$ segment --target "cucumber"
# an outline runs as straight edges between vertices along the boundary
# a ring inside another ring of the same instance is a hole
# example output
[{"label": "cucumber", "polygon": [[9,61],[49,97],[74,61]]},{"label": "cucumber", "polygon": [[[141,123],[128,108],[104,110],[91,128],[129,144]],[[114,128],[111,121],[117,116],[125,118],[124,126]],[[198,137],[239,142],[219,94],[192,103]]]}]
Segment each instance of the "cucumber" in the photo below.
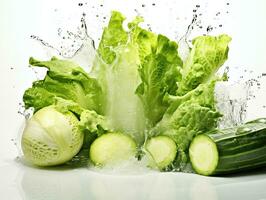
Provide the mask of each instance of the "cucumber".
[{"label": "cucumber", "polygon": [[112,166],[120,163],[134,157],[136,154],[137,150],[137,146],[134,140],[129,136],[124,134],[118,133],[107,133],[97,138],[91,145],[89,155],[90,153],[90,160],[97,166],[105,166],[107,165]]},{"label": "cucumber", "polygon": [[162,170],[171,164],[174,160],[176,156],[177,151],[177,147],[175,142],[170,138],[167,136],[156,136],[147,141],[145,148],[148,153],[149,162],[149,166],[153,168],[157,168],[161,170]]},{"label": "cucumber", "polygon": [[189,149],[189,155],[191,163],[193,168],[198,174],[205,175],[213,175],[226,174],[244,171],[257,168],[266,166],[266,118],[262,118],[247,123],[238,127],[231,128],[222,130],[218,130],[212,131],[208,133],[199,135],[194,138],[191,143]]}]

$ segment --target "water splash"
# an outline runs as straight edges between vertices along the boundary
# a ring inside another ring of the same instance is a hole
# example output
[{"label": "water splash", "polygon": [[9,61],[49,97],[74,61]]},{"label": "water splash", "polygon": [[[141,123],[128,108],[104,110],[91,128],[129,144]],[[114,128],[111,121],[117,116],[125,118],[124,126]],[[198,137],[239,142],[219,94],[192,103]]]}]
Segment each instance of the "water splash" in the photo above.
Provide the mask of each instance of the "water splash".
[{"label": "water splash", "polygon": [[53,45],[38,36],[32,35],[31,34],[31,39],[33,39],[40,43],[43,47],[45,47],[48,53],[52,55],[55,55],[64,59],[68,59],[73,61],[77,63],[81,66],[85,68],[85,70],[90,70],[93,61],[96,53],[95,45],[95,41],[88,34],[87,26],[85,17],[87,16],[84,12],[80,20],[81,24],[77,28],[75,32],[70,31],[62,28],[58,28],[58,36],[59,42],[57,45]]},{"label": "water splash", "polygon": [[216,105],[218,109],[223,115],[219,123],[219,128],[226,128],[234,126],[236,126],[243,123],[245,119],[246,113],[247,101],[250,91],[250,85],[246,83],[240,84],[232,84],[225,82],[220,82],[216,84],[215,93],[217,101]]},{"label": "water splash", "polygon": [[118,164],[119,165],[112,166],[108,166],[101,168],[93,167],[93,165],[90,167],[89,168],[91,171],[98,172],[106,174],[125,175],[134,175],[151,173],[158,172],[147,167],[148,165],[148,160],[146,156],[145,156],[140,160],[135,159],[137,158],[133,158]]},{"label": "water splash", "polygon": [[[240,73],[240,80],[233,82],[229,80],[228,82],[217,82],[215,90],[215,94],[217,102],[216,107],[223,115],[219,123],[219,128],[227,128],[245,123],[247,119],[248,109],[249,102],[256,99],[256,95],[261,88],[260,80],[261,76],[258,76],[255,78],[244,79],[244,75]],[[249,74],[253,73],[249,70]]]},{"label": "water splash", "polygon": [[33,114],[34,110],[35,109],[31,108],[26,109],[24,105],[21,103],[19,103],[19,107],[18,114],[22,115],[27,121]]}]

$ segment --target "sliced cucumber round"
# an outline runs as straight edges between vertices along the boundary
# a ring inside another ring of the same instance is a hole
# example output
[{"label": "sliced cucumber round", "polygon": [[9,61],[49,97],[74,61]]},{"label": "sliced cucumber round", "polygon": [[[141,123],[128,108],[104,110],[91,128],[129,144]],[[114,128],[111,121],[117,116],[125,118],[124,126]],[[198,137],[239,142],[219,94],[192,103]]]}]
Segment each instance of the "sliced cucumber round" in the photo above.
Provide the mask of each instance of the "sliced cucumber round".
[{"label": "sliced cucumber round", "polygon": [[156,136],[147,141],[145,148],[148,153],[148,157],[150,158],[149,162],[149,166],[153,168],[157,167],[158,168],[161,170],[165,168],[171,164],[174,160],[176,156],[177,151],[177,147],[175,142],[170,138],[166,136]]},{"label": "sliced cucumber round", "polygon": [[210,132],[199,135],[194,138],[190,146],[189,151],[190,160],[193,167],[196,172],[203,175],[212,175],[227,174],[245,171],[262,167],[266,166],[266,118],[261,118],[247,123],[239,126],[221,130],[217,129]]},{"label": "sliced cucumber round", "polygon": [[214,141],[209,137],[205,135],[198,135],[200,136],[195,137],[192,142],[189,149],[189,154],[190,160],[195,171],[200,174],[205,175],[212,175],[215,170],[218,164],[219,158],[217,147]]},{"label": "sliced cucumber round", "polygon": [[129,136],[124,134],[118,133],[108,133],[101,136],[95,140],[92,144],[90,148],[90,158],[93,163],[97,166],[115,165],[122,162],[127,160],[135,156],[137,150],[137,146],[134,140]]}]

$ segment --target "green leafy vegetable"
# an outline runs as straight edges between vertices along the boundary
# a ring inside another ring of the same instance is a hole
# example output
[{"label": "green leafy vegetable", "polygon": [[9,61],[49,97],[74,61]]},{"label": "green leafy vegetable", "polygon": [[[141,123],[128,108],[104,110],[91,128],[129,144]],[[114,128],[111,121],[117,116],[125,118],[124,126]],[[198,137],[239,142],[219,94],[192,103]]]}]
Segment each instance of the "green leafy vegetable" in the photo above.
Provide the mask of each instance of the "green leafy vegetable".
[{"label": "green leafy vegetable", "polygon": [[97,81],[89,76],[83,69],[74,63],[66,60],[60,60],[54,57],[49,61],[39,61],[33,58],[29,60],[30,65],[35,66],[44,67],[48,69],[47,74],[43,80],[38,81],[34,82],[32,87],[25,91],[23,98],[26,108],[33,107],[36,111],[46,106],[54,104],[56,100],[56,97],[58,97],[76,102],[79,106],[85,109],[92,109],[101,114],[101,89]]},{"label": "green leafy vegetable", "polygon": [[101,41],[99,45],[98,51],[101,57],[105,63],[110,64],[115,60],[116,56],[115,48],[118,46],[125,45],[128,40],[128,36],[127,32],[124,31],[123,27],[123,23],[125,19],[125,18],[121,13],[114,11],[113,11],[108,25],[109,26],[104,29]]},{"label": "green leafy vegetable", "polygon": [[182,62],[177,53],[177,44],[164,36],[158,34],[157,40],[156,47],[152,48],[152,53],[145,57],[143,62],[140,66],[139,71],[142,82],[138,87],[136,92],[141,99],[143,104],[146,116],[150,125],[153,126],[161,119],[168,106],[168,104],[162,101],[166,93],[175,95],[177,88],[177,83],[181,78],[181,70]]},{"label": "green leafy vegetable", "polygon": [[200,84],[208,82],[215,74],[215,73],[224,63],[227,59],[228,55],[228,49],[229,51],[228,45],[231,39],[228,35],[221,35],[217,37],[209,36],[200,36],[194,39],[192,43],[193,43],[193,47],[187,60],[184,65],[183,76],[182,80],[179,85],[178,92],[179,95],[182,95],[196,88]]}]

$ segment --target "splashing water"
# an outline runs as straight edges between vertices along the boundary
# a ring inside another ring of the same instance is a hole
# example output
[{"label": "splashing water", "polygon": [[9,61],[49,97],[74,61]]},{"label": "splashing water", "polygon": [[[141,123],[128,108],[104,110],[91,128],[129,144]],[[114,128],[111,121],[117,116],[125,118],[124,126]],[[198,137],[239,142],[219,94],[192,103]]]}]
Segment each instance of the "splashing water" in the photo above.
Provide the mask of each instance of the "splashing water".
[{"label": "splashing water", "polygon": [[33,35],[31,35],[31,39],[33,39],[40,43],[42,46],[46,48],[47,52],[52,55],[55,55],[62,58],[71,60],[77,63],[81,66],[86,70],[88,71],[91,69],[92,63],[94,59],[96,54],[95,43],[94,41],[88,34],[87,26],[85,18],[86,14],[84,12],[80,20],[81,24],[77,29],[75,33],[67,30],[63,30],[62,28],[58,28],[59,43],[58,46],[54,46],[40,38],[40,37]]},{"label": "splashing water", "polygon": [[248,97],[250,94],[250,86],[247,81],[241,84],[231,84],[227,82],[218,82],[216,85],[215,92],[217,103],[216,105],[218,109],[223,115],[223,116],[220,120],[219,124],[219,128],[227,128],[241,124],[244,122],[246,114],[247,103]]}]

